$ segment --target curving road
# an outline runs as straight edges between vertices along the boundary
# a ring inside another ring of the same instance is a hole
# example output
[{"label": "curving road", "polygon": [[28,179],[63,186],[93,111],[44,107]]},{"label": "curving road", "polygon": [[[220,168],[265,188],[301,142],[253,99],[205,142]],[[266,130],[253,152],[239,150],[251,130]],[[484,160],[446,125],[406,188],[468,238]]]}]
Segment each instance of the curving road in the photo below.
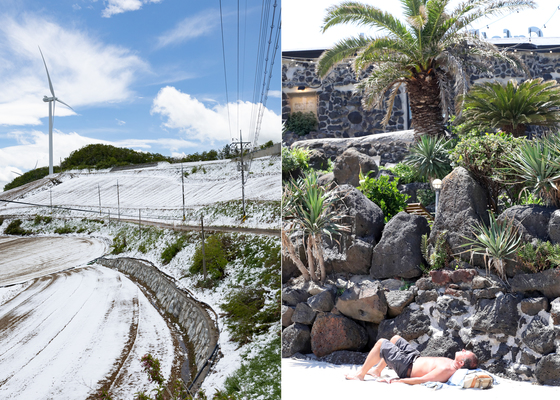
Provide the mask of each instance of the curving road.
[{"label": "curving road", "polygon": [[[42,259],[48,267],[42,272],[49,275],[37,278],[41,270],[37,266],[38,254],[30,254],[28,258],[13,250],[14,259],[6,259],[2,251],[0,279],[18,280],[18,274],[5,265],[21,265],[24,277],[35,276],[26,284],[0,288],[0,399],[91,399],[102,387],[108,389],[113,399],[131,399],[137,391],[153,388],[140,364],[141,355],[150,353],[160,359],[164,376],[169,377],[174,366],[180,362],[174,337],[167,324],[136,285],[119,272],[100,266],[85,267],[54,273],[49,273],[64,252],[70,252],[75,241],[51,241],[50,260]],[[93,258],[86,251],[84,259],[75,258],[80,265]],[[19,239],[1,243],[15,249]],[[24,241],[21,246],[32,246],[32,242]]]}]

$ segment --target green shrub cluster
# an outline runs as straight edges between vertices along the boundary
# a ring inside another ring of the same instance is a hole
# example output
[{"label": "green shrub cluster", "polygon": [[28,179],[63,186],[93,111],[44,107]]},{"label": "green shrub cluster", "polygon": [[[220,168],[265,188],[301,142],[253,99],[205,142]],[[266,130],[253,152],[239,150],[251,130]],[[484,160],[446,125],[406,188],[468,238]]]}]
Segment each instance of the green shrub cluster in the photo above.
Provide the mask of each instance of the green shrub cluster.
[{"label": "green shrub cluster", "polygon": [[497,212],[499,197],[504,191],[513,202],[518,198],[520,187],[506,184],[512,181],[513,176],[507,173],[508,159],[519,147],[524,139],[514,138],[510,135],[500,132],[495,134],[491,133],[487,133],[483,135],[473,135],[464,137],[450,153],[450,157],[454,165],[464,167],[478,183],[482,185],[489,194],[492,208]]},{"label": "green shrub cluster", "polygon": [[308,169],[309,167],[308,163],[309,159],[309,150],[303,148],[295,147],[292,149],[283,145],[282,150],[282,170],[283,174],[298,170],[304,171]]},{"label": "green shrub cluster", "polygon": [[115,236],[113,240],[113,244],[112,245],[113,249],[110,254],[119,254],[127,250],[128,244],[127,246],[126,236],[124,232],[121,232]]},{"label": "green shrub cluster", "polygon": [[396,176],[399,180],[399,184],[409,184],[415,182],[427,182],[427,179],[423,176],[420,175],[417,169],[410,165],[400,162],[392,167],[386,168],[380,168],[388,170]]},{"label": "green shrub cluster", "polygon": [[46,216],[36,215],[34,219],[34,225],[38,225],[42,223],[47,224],[51,223],[52,221],[52,217],[50,216]]},{"label": "green shrub cluster", "polygon": [[[54,233],[61,234],[66,234],[73,233],[75,232],[75,228],[65,225],[66,226],[56,228],[54,231]],[[83,230],[82,231],[83,233]]]},{"label": "green shrub cluster", "polygon": [[407,200],[410,196],[400,193],[397,187],[398,183],[398,178],[391,181],[389,176],[383,175],[379,176],[377,179],[369,176],[370,172],[364,177],[360,171],[360,186],[357,187],[365,196],[380,207],[384,214],[386,224],[392,217],[405,209],[407,205]]},{"label": "green shrub cluster", "polygon": [[184,247],[187,241],[187,237],[183,235],[176,239],[176,241],[169,243],[162,253],[161,256],[164,265],[169,263]]},{"label": "green shrub cluster", "polygon": [[526,269],[531,272],[539,272],[547,269],[556,267],[560,265],[560,244],[553,244],[547,240],[546,242],[540,241],[536,244],[536,246],[531,243],[524,244],[519,247],[516,254],[517,261]]},{"label": "green shrub cluster", "polygon": [[[212,280],[216,280],[220,279],[224,276],[225,268],[228,262],[226,250],[220,239],[223,235],[212,235],[205,238],[205,249],[204,247],[207,274]],[[202,243],[197,246],[192,263],[188,271],[194,274],[203,272],[203,264]]]},{"label": "green shrub cluster", "polygon": [[285,124],[285,129],[294,133],[300,136],[306,135],[317,128],[318,124],[317,118],[313,112],[293,112],[288,118]]},{"label": "green shrub cluster", "polygon": [[15,220],[11,221],[6,228],[4,232],[5,234],[10,235],[19,235],[21,236],[28,235],[32,234],[32,232],[28,230],[23,229],[21,226],[22,222],[19,218]]}]

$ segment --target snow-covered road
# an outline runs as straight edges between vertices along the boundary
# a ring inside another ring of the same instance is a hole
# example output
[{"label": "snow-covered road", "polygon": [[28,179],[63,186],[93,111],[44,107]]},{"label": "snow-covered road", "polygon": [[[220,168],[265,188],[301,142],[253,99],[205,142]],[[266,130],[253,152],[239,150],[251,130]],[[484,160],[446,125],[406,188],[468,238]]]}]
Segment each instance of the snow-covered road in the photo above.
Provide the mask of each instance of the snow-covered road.
[{"label": "snow-covered road", "polygon": [[[148,352],[160,360],[164,376],[169,377],[172,368],[179,358],[176,354],[173,335],[163,319],[136,285],[119,272],[96,265],[46,275],[23,284],[0,289],[0,399],[84,399],[98,392],[101,387],[108,389],[113,399],[131,399],[137,391],[153,388],[140,364],[140,358]],[[2,252],[2,264],[15,266],[21,265],[29,269],[38,262],[35,256],[27,258],[17,255],[17,263],[6,259]],[[52,244],[50,254],[59,254],[71,246],[61,240]],[[80,265],[91,259],[88,254],[85,259],[77,260]]]}]

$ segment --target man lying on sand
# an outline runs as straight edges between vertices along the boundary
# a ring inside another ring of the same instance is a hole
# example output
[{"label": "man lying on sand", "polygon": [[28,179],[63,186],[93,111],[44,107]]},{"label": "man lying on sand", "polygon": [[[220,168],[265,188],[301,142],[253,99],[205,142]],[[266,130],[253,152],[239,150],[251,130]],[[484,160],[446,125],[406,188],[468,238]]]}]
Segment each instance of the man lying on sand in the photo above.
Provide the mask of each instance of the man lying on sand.
[{"label": "man lying on sand", "polygon": [[466,350],[455,353],[455,359],[444,357],[420,357],[420,353],[416,349],[400,336],[396,335],[389,341],[385,339],[379,339],[368,355],[365,362],[356,375],[346,375],[346,379],[364,380],[366,374],[376,377],[380,377],[382,371],[387,365],[396,372],[400,379],[385,379],[379,380],[386,383],[398,382],[412,385],[428,382],[447,382],[452,375],[460,368],[475,369],[479,363],[475,354]]}]

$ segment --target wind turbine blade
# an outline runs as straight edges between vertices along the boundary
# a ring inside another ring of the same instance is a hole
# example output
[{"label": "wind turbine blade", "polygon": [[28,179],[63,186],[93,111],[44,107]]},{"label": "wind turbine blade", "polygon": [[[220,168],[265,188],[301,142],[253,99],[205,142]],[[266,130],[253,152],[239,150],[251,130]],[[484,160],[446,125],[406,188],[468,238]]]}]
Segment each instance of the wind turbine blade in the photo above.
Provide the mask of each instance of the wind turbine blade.
[{"label": "wind turbine blade", "polygon": [[57,101],[61,103],[69,108],[73,111],[76,111],[74,110],[73,109],[73,108],[67,104],[63,102],[57,98],[58,99],[54,99]]},{"label": "wind turbine blade", "polygon": [[39,46],[39,49],[43,60],[47,75],[50,89],[52,96],[55,97],[55,95],[53,87],[48,70],[45,59],[44,58],[43,54],[40,48]]}]

